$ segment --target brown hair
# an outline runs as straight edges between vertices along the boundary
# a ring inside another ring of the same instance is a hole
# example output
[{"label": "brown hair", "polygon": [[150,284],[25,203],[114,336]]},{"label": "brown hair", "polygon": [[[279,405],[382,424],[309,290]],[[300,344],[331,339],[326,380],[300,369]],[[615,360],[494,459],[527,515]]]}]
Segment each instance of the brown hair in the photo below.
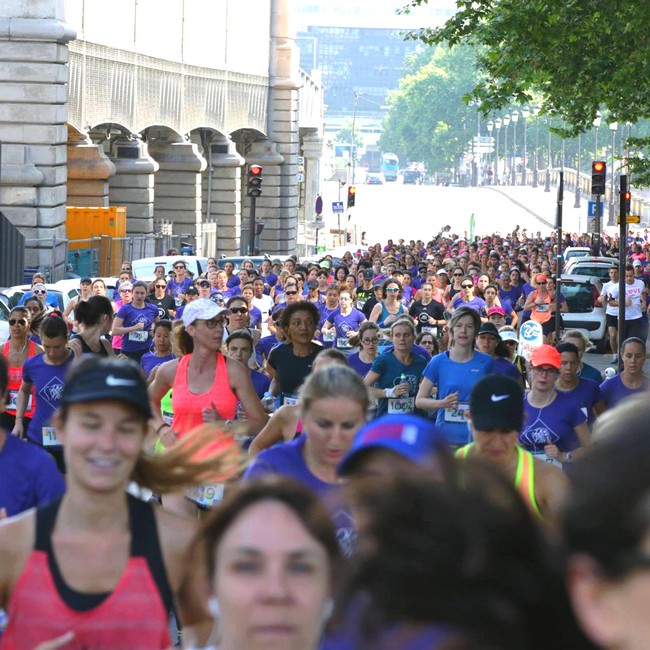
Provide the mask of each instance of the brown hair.
[{"label": "brown hair", "polygon": [[271,476],[254,482],[242,484],[225,498],[223,502],[205,520],[196,536],[194,544],[205,558],[208,576],[212,578],[216,570],[217,559],[215,551],[224,535],[236,520],[251,506],[268,501],[278,502],[292,511],[312,537],[324,547],[331,562],[331,576],[335,575],[335,566],[340,560],[340,551],[331,517],[319,498],[311,491],[296,481],[290,479]]}]

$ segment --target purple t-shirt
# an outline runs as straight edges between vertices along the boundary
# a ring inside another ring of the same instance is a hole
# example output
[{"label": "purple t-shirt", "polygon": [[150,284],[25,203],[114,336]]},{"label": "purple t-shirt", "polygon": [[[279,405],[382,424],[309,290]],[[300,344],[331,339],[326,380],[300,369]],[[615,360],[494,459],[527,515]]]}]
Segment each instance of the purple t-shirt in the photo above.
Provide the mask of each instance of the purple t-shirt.
[{"label": "purple t-shirt", "polygon": [[255,347],[255,351],[257,364],[261,366],[264,358],[268,359],[271,351],[275,346],[281,343],[274,334],[263,337],[261,337]]},{"label": "purple t-shirt", "polygon": [[581,445],[574,430],[577,425],[584,423],[587,419],[578,402],[570,395],[556,391],[556,397],[547,407],[538,408],[530,405],[526,396],[524,403],[526,416],[523,429],[519,436],[519,444],[525,449],[534,453],[543,453],[546,444],[555,444],[561,452],[573,451]]},{"label": "purple t-shirt", "polygon": [[337,533],[337,537],[343,554],[349,557],[352,553],[355,532],[352,519],[350,514],[342,504],[342,489],[340,485],[327,483],[316,477],[309,469],[304,458],[304,448],[307,438],[303,433],[295,440],[269,448],[260,453],[246,471],[244,475],[244,480],[254,480],[271,474],[275,474],[292,478],[309,488],[322,499],[330,510]]},{"label": "purple t-shirt", "polygon": [[130,327],[138,323],[143,323],[144,326],[142,330],[136,330],[123,335],[121,350],[125,352],[132,352],[144,350],[148,350],[151,346],[152,341],[151,328],[158,316],[158,311],[157,306],[147,303],[140,309],[135,307],[131,303],[122,306],[116,315],[116,317],[123,319],[123,327]]},{"label": "purple t-shirt", "polygon": [[144,372],[148,376],[154,368],[168,361],[176,359],[176,357],[173,353],[165,356],[157,356],[152,352],[146,352],[141,359],[140,364]]},{"label": "purple t-shirt", "polygon": [[255,370],[251,370],[251,380],[256,393],[261,400],[265,393],[269,390],[270,384],[270,377],[260,372]]},{"label": "purple t-shirt", "polygon": [[612,408],[625,399],[643,391],[647,390],[648,384],[646,381],[639,389],[630,389],[625,386],[621,379],[619,374],[600,383],[600,393],[607,409]]},{"label": "purple t-shirt", "polygon": [[371,368],[372,362],[367,363],[362,361],[359,356],[359,352],[355,352],[347,357],[348,365],[356,372],[362,377],[366,377],[365,376]]},{"label": "purple t-shirt", "polygon": [[57,468],[54,459],[42,449],[7,432],[5,443],[0,452],[0,508],[5,508],[8,517],[14,516],[31,508],[44,506],[63,495],[66,488],[64,479]]},{"label": "purple t-shirt", "polygon": [[453,308],[457,309],[460,307],[468,307],[473,309],[478,312],[481,316],[485,316],[486,303],[483,299],[478,297],[474,297],[469,301],[463,301],[461,297],[457,296],[453,301]]},{"label": "purple t-shirt", "polygon": [[337,348],[342,349],[351,349],[348,337],[348,332],[352,331],[357,332],[360,326],[366,319],[365,315],[359,310],[352,308],[351,313],[345,316],[341,313],[340,308],[332,312],[326,321],[336,327],[335,342]]},{"label": "purple t-shirt", "polygon": [[193,281],[189,277],[185,277],[180,283],[175,279],[170,279],[167,286],[167,290],[175,299],[178,294],[185,294],[188,288],[193,285]]},{"label": "purple t-shirt", "polygon": [[493,358],[493,372],[497,374],[502,374],[510,377],[519,382],[522,376],[521,373],[516,365],[507,359],[502,357]]},{"label": "purple t-shirt", "polygon": [[579,405],[581,409],[586,416],[587,420],[590,425],[595,421],[596,417],[594,410],[594,406],[601,398],[599,385],[595,382],[589,379],[583,378],[579,378],[579,383],[572,391],[564,391],[564,394],[571,396]]},{"label": "purple t-shirt", "polygon": [[[36,398],[36,409],[27,431],[27,436],[39,445],[43,446],[43,427],[50,425],[52,415],[60,407],[60,401],[67,373],[74,360],[74,355],[71,354],[69,359],[61,365],[51,365],[46,363],[43,354],[26,359],[23,369],[23,379],[33,385]],[[60,449],[60,445],[55,445]]]}]

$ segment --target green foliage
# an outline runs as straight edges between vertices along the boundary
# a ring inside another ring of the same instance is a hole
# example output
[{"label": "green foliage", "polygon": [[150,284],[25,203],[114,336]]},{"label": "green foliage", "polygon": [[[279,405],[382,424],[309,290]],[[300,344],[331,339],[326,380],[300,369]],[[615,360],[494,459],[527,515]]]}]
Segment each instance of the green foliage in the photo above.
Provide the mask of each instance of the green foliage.
[{"label": "green foliage", "polygon": [[452,169],[458,156],[477,132],[477,110],[463,102],[463,98],[471,89],[478,79],[475,56],[471,48],[456,48],[452,50],[440,46],[423,57],[415,57],[407,62],[407,68],[412,72],[402,79],[399,89],[389,94],[388,103],[391,109],[384,123],[383,132],[379,145],[382,151],[394,151],[402,161],[425,161],[430,171],[447,171]]},{"label": "green foliage", "polygon": [[353,134],[353,124],[352,119],[349,119],[339,131],[335,134],[335,142],[343,144],[355,144],[359,147],[363,147],[364,143],[363,139],[358,129],[355,129]]},{"label": "green foliage", "polygon": [[[572,136],[590,131],[598,109],[611,121],[636,123],[650,117],[650,38],[647,28],[648,0],[489,0],[457,0],[458,12],[440,28],[420,30],[407,36],[429,45],[475,46],[482,77],[478,77],[466,96],[480,99],[486,115],[513,105],[539,104],[543,114],[555,116],[564,122],[563,136]],[[650,138],[641,138],[635,144],[638,161],[632,163],[639,175],[637,182],[650,183],[650,176],[639,154],[650,146]],[[425,4],[428,0],[411,0],[406,10]]]}]

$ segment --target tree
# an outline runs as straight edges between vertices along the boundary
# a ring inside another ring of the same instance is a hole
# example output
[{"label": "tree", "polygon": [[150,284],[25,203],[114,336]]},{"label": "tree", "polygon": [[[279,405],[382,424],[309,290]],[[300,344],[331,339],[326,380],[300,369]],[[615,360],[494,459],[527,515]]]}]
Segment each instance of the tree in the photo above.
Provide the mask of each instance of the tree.
[{"label": "tree", "polygon": [[[610,121],[635,123],[650,117],[650,95],[647,82],[650,78],[650,39],[647,28],[648,0],[461,0],[457,0],[458,12],[440,28],[419,30],[408,36],[430,45],[446,44],[453,47],[461,44],[475,46],[482,76],[466,96],[480,99],[485,114],[502,109],[510,104],[523,105],[538,101],[543,114],[557,117],[564,121],[563,135],[573,136],[590,130],[597,111],[601,110]],[[644,168],[642,150],[630,158],[631,170],[642,174],[637,180],[650,184],[650,171]],[[638,149],[650,147],[650,137],[642,134],[632,142]],[[403,11],[425,4],[429,0],[412,0]]]},{"label": "tree", "polygon": [[364,147],[364,141],[358,129],[353,129],[353,123],[351,119],[348,119],[344,124],[340,130],[335,134],[335,142],[342,144],[355,144],[359,148]]},{"label": "tree", "polygon": [[424,56],[416,57],[407,62],[407,69],[412,72],[401,80],[399,89],[390,93],[388,99],[390,110],[385,120],[379,146],[384,151],[393,151],[403,160],[425,162],[430,171],[448,171],[453,169],[458,158],[467,147],[470,140],[476,133],[477,111],[463,102],[463,97],[470,91],[477,79],[475,55],[470,48],[456,48],[452,51],[439,47]]}]

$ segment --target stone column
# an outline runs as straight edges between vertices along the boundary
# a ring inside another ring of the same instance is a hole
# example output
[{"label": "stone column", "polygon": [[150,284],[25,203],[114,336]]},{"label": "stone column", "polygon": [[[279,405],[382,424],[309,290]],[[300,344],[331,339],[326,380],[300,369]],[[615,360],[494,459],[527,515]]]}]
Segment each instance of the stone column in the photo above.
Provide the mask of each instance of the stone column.
[{"label": "stone column", "polygon": [[190,142],[166,142],[161,139],[153,142],[149,147],[149,153],[159,166],[159,171],[155,173],[154,214],[154,222],[172,222],[174,234],[188,234],[194,237],[197,251],[202,250],[202,240],[201,226],[202,222],[201,203],[201,173],[208,165],[199,152],[197,145]]},{"label": "stone column", "polygon": [[283,163],[280,169],[279,184],[278,227],[273,233],[263,233],[263,240],[268,238],[274,246],[273,252],[286,253],[295,251],[296,243],[299,196],[299,189],[296,176],[298,171],[297,159],[299,154],[298,91],[301,84],[299,68],[299,50],[295,42],[296,33],[294,4],[293,0],[271,0],[271,50],[269,76],[269,110],[268,129],[269,139],[276,143],[277,151],[283,158]]},{"label": "stone column", "polygon": [[105,154],[102,146],[93,144],[89,137],[69,127],[68,146],[68,168],[67,205],[79,207],[109,207],[109,184],[108,179],[115,174],[115,166]]},{"label": "stone column", "polygon": [[111,158],[116,170],[115,175],[109,179],[109,197],[111,205],[126,207],[127,223],[127,234],[148,234],[154,232],[154,175],[159,169],[158,163],[149,156],[146,144],[139,140],[131,140],[124,138],[118,138],[112,146]]},{"label": "stone column", "polygon": [[[305,195],[304,206],[304,221],[307,223],[316,219],[315,206],[316,200],[320,191],[320,160],[322,156],[323,138],[317,128],[307,130],[302,139],[302,151],[304,159],[304,191]],[[305,234],[305,243],[307,247],[311,247],[315,245],[315,230],[306,227]]]},{"label": "stone column", "polygon": [[54,282],[65,274],[66,173],[68,74],[66,66],[68,55],[67,43],[75,37],[74,30],[64,22],[64,0],[40,0],[36,2],[21,0],[3,0],[0,4],[0,140],[3,144],[2,156],[0,209],[26,236],[25,264],[42,267]]},{"label": "stone column", "polygon": [[216,242],[207,244],[204,240],[204,254],[209,256],[226,255],[239,255],[241,242],[242,211],[241,170],[244,160],[237,152],[235,145],[230,138],[219,134],[212,140],[204,154],[209,164],[203,174],[203,209],[205,222],[216,222]]},{"label": "stone column", "polygon": [[[257,164],[262,166],[262,195],[256,199],[256,223],[265,227],[260,236],[256,236],[257,248],[266,253],[280,253],[294,251],[295,247],[297,219],[294,219],[292,227],[287,226],[287,221],[283,214],[282,205],[283,201],[282,170],[283,157],[277,152],[275,143],[268,140],[258,140],[251,144],[246,160],[246,164]],[[250,241],[249,225],[250,221],[250,197],[244,196],[242,213],[243,227],[248,233],[247,241]],[[245,179],[242,179],[242,195],[246,194]]]}]

